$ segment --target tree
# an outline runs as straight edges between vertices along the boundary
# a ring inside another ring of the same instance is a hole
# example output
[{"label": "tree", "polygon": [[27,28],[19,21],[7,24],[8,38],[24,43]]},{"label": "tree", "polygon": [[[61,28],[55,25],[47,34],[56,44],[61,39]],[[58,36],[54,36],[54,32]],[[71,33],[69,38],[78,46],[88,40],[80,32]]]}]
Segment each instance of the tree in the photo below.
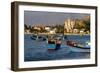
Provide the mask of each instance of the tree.
[{"label": "tree", "polygon": [[25,30],[28,29],[28,26],[25,24],[24,23],[24,28]]},{"label": "tree", "polygon": [[58,24],[60,25],[57,25],[53,28],[57,28],[56,34],[57,33],[63,33],[64,31],[64,24],[62,25]]},{"label": "tree", "polygon": [[77,18],[74,26],[74,29],[79,29],[80,30],[86,27],[85,26],[85,25],[83,21],[78,19]]},{"label": "tree", "polygon": [[90,31],[90,17],[84,20],[85,28],[86,31]]}]

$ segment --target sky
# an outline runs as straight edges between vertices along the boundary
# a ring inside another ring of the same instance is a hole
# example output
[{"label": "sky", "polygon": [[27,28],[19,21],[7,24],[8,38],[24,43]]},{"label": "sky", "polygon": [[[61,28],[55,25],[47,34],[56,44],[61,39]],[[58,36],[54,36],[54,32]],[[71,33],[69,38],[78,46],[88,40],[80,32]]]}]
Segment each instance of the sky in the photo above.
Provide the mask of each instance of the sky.
[{"label": "sky", "polygon": [[57,24],[55,25],[60,24],[64,24],[64,21],[68,19],[68,18],[73,19],[81,19],[86,16],[89,16],[89,14],[79,13],[68,13],[54,12],[50,12],[36,11],[24,11],[24,24],[31,25],[36,25],[40,24],[47,25],[52,25]]}]

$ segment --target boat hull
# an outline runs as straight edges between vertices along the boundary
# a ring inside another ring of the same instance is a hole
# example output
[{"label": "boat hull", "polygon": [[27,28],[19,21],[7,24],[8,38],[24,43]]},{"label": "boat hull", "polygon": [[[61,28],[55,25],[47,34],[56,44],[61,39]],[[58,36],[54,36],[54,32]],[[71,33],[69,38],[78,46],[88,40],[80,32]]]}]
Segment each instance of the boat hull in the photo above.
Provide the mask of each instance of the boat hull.
[{"label": "boat hull", "polygon": [[67,45],[70,47],[71,51],[76,52],[90,52],[90,46],[79,44],[78,42],[72,41],[67,41]]}]

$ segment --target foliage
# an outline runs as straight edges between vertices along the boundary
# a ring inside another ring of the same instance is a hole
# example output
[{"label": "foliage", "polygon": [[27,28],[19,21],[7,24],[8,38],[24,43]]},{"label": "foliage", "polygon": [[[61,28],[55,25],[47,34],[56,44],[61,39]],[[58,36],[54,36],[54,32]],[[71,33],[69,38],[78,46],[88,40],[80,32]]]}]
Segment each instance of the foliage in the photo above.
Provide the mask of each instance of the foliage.
[{"label": "foliage", "polygon": [[64,24],[60,25],[61,24],[57,25],[53,28],[56,28],[56,30],[57,28],[56,33],[63,33],[64,31]]}]

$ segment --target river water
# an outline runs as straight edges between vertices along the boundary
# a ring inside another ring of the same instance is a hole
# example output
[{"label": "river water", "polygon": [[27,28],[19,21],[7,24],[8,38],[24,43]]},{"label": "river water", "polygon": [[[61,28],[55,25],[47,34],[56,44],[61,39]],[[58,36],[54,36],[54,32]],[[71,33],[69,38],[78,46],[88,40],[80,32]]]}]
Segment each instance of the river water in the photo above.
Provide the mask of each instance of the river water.
[{"label": "river water", "polygon": [[[90,35],[86,35],[82,36],[78,35],[67,35],[67,39],[63,40],[62,42],[61,49],[60,49],[56,51],[51,51],[53,52],[49,51],[48,50],[48,46],[47,41],[42,41],[32,40],[31,38],[32,34],[24,34],[24,61],[40,61],[55,60],[62,60],[73,59],[71,60],[76,59],[85,59],[90,58],[90,52],[85,52],[81,51],[81,48],[69,47],[71,46],[66,45],[66,41],[69,40],[76,41],[84,44],[84,42],[89,41],[90,41]],[[78,49],[80,51],[77,51]],[[75,49],[76,51],[74,51]]]}]

